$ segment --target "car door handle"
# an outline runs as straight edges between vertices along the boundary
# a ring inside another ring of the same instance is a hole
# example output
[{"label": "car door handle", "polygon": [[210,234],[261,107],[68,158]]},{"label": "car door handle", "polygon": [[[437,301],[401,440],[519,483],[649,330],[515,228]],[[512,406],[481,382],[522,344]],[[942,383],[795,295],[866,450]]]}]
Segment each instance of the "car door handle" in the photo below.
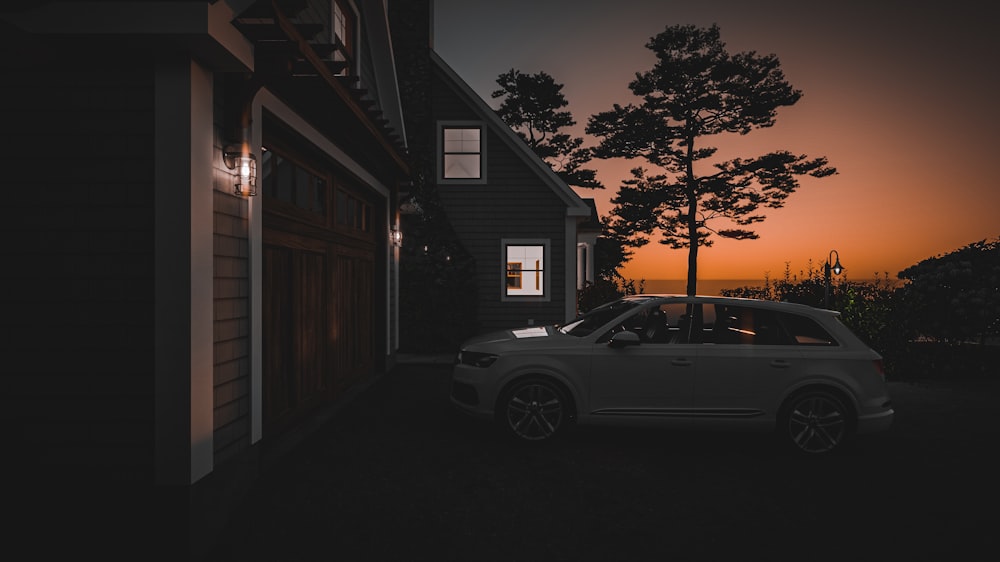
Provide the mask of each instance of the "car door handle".
[{"label": "car door handle", "polygon": [[683,367],[690,366],[694,363],[690,360],[682,358],[672,359],[671,364],[674,366],[678,366]]},{"label": "car door handle", "polygon": [[775,368],[789,368],[792,364],[786,360],[774,360],[769,364]]}]

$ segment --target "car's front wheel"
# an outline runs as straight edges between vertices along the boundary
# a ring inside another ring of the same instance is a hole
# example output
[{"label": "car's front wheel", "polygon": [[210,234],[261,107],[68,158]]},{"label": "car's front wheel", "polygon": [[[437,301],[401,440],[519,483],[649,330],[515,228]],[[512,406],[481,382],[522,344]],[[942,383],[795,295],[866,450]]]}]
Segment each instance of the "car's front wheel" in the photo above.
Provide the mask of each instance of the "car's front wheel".
[{"label": "car's front wheel", "polygon": [[778,428],[780,435],[794,450],[808,454],[827,454],[841,449],[853,432],[853,414],[848,404],[837,394],[826,390],[816,389],[801,393],[791,398],[783,409]]},{"label": "car's front wheel", "polygon": [[528,378],[516,382],[503,393],[499,402],[497,421],[505,432],[519,440],[535,442],[549,440],[562,433],[569,422],[571,407],[570,402],[564,390],[555,382],[542,378]]}]

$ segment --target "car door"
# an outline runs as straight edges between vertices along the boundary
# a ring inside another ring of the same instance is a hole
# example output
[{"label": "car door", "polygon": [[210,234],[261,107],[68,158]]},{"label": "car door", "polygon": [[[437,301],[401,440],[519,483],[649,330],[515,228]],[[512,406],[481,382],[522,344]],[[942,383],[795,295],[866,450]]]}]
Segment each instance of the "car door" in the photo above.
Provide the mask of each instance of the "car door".
[{"label": "car door", "polygon": [[799,351],[777,320],[778,315],[773,311],[748,305],[715,304],[705,306],[705,324],[709,327],[697,357],[697,371],[693,387],[694,404],[702,415],[722,417],[754,417],[771,412],[778,396],[803,366]]},{"label": "car door", "polygon": [[[590,375],[589,413],[601,416],[671,416],[691,405],[697,345],[676,342],[673,336],[677,329],[677,322],[667,310],[670,306],[652,306],[647,306],[631,316],[624,322],[605,332],[592,347]],[[620,347],[610,341],[615,332],[629,330],[639,335],[639,343]],[[650,325],[655,313],[666,314],[660,321],[663,332],[657,334]]]}]

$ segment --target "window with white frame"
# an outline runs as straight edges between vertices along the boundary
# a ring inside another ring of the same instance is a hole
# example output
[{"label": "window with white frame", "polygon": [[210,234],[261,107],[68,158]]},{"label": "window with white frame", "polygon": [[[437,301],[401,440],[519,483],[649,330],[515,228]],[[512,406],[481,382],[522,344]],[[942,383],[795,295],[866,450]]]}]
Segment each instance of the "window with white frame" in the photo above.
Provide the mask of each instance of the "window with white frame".
[{"label": "window with white frame", "polygon": [[484,129],[481,124],[471,123],[462,124],[456,123],[443,123],[440,127],[439,148],[441,168],[440,179],[445,180],[484,180]]},{"label": "window with white frame", "polygon": [[548,280],[546,274],[548,247],[547,241],[506,240],[503,244],[503,251],[505,268],[504,275],[505,280],[503,293],[504,297],[547,297]]}]

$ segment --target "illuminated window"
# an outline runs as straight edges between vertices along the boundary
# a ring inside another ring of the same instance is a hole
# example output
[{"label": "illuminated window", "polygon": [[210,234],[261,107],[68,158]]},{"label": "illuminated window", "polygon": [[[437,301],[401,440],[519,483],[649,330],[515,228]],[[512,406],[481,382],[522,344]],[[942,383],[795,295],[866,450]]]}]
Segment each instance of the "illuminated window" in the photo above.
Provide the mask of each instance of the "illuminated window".
[{"label": "illuminated window", "polygon": [[505,258],[505,274],[504,297],[537,297],[546,296],[546,264],[547,242],[535,243],[525,243],[528,241],[506,241],[503,246]]},{"label": "illuminated window", "polygon": [[484,178],[484,131],[481,125],[475,124],[466,125],[448,124],[441,127],[439,143],[441,159],[441,180],[477,180],[481,182]]}]

